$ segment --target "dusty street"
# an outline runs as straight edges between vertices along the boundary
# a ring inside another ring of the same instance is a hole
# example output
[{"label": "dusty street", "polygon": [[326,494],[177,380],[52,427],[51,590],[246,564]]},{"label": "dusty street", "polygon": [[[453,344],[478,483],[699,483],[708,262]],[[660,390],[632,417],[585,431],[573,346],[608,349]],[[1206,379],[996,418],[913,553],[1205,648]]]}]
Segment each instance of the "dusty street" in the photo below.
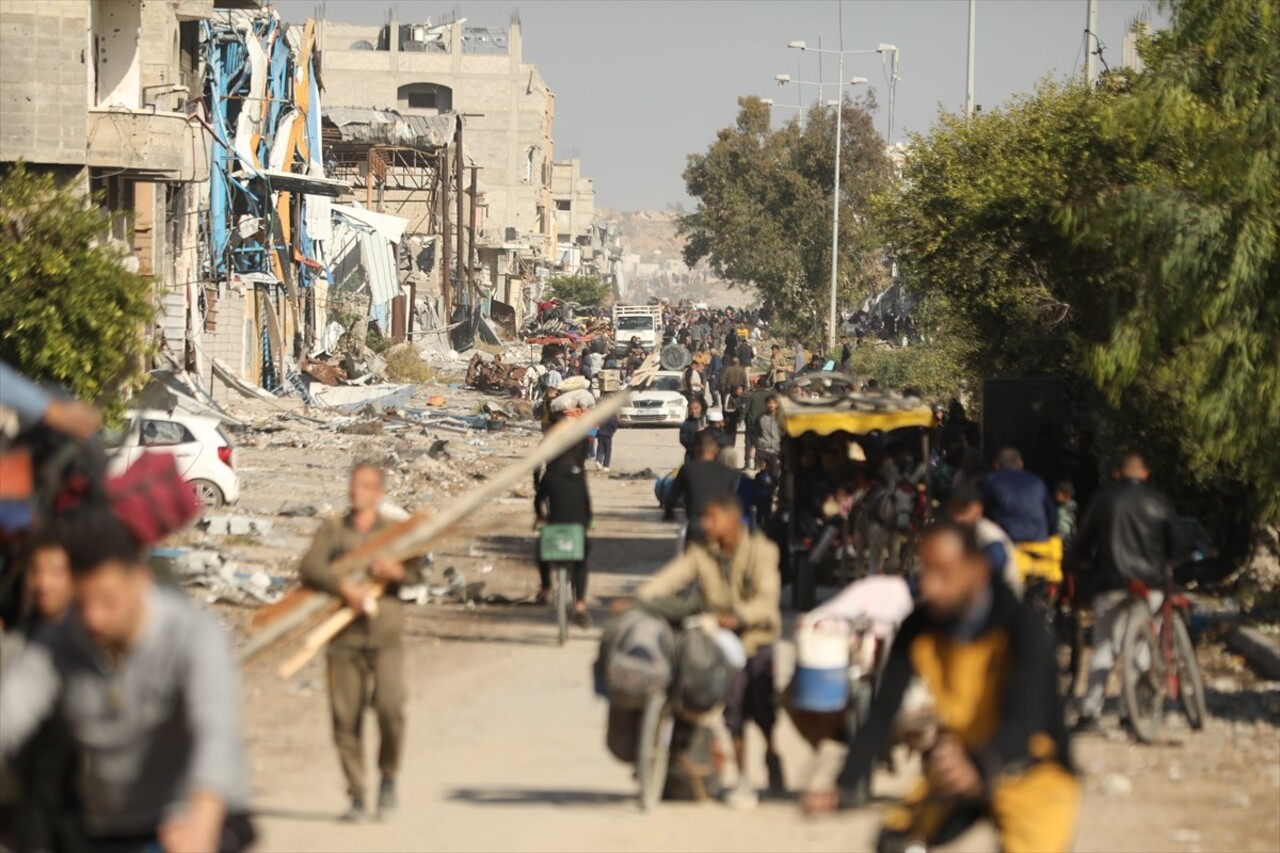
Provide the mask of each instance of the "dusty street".
[{"label": "dusty street", "polygon": [[[334,821],[346,800],[330,736],[323,663],[315,660],[288,684],[276,680],[269,662],[248,671],[245,690],[253,775],[265,850],[868,850],[883,801],[868,809],[821,821],[804,820],[794,802],[764,802],[753,812],[734,812],[718,804],[665,804],[648,817],[638,814],[631,772],[604,750],[604,704],[592,694],[589,670],[600,630],[576,631],[565,648],[556,647],[551,612],[523,603],[536,589],[529,499],[515,496],[494,503],[434,551],[433,580],[451,565],[516,605],[425,605],[411,610],[409,736],[400,785],[401,811],[391,820],[352,827]],[[1280,747],[1277,743],[1277,685],[1260,685],[1215,649],[1203,651],[1214,719],[1204,733],[1193,734],[1170,723],[1166,745],[1142,748],[1114,734],[1077,741],[1077,760],[1085,774],[1086,795],[1077,846],[1081,850],[1274,850],[1280,847]],[[592,471],[591,486],[597,514],[591,578],[592,597],[623,594],[673,552],[675,528],[661,522],[649,478],[627,480],[625,473],[673,466],[679,459],[675,431],[631,430],[617,435],[612,476]],[[342,506],[345,463],[369,447],[356,439],[345,453],[322,459],[305,447],[295,448],[293,475],[276,470],[283,449],[245,448],[246,510],[276,515],[283,504],[300,501]],[[312,519],[279,519],[270,546],[281,553],[305,545]],[[784,722],[783,744],[789,782],[796,787],[809,759],[808,750]],[[483,463],[494,468],[536,440],[531,436],[496,443]],[[394,480],[394,493],[412,508],[414,490],[433,491],[430,479],[412,473]],[[900,778],[878,778],[876,792],[887,797],[900,790],[915,769],[907,766]],[[962,849],[994,849],[991,832],[979,829],[962,840]],[[371,775],[377,725],[367,720]]]}]

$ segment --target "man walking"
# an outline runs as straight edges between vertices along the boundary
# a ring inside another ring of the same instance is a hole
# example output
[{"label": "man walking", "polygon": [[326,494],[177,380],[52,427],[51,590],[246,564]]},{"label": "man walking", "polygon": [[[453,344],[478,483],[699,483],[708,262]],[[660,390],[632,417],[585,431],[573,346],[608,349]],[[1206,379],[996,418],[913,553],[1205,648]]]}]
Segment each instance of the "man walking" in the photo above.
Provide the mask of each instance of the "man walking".
[{"label": "man walking", "polygon": [[1099,495],[1088,512],[1075,544],[1072,562],[1093,566],[1085,579],[1094,590],[1093,607],[1094,612],[1093,645],[1086,692],[1081,704],[1076,731],[1094,731],[1103,708],[1106,685],[1126,628],[1124,616],[1129,605],[1128,580],[1147,583],[1151,608],[1160,608],[1166,569],[1183,554],[1185,546],[1172,501],[1148,483],[1150,472],[1142,455],[1128,452],[1119,465],[1120,480],[1115,487]]},{"label": "man walking", "polygon": [[374,557],[364,578],[342,577],[331,569],[332,562],[392,524],[379,510],[386,493],[383,470],[369,463],[359,463],[351,470],[349,486],[350,510],[343,516],[323,523],[299,568],[302,583],[337,597],[360,616],[330,642],[327,654],[328,678],[334,735],[351,802],[343,820],[358,823],[366,818],[362,722],[366,709],[372,705],[378,720],[380,739],[378,761],[381,777],[378,800],[378,812],[385,817],[397,808],[395,782],[401,757],[405,725],[404,653],[403,648],[404,611],[397,594],[400,585],[421,583],[419,562],[402,563],[384,556]]},{"label": "man walking", "polygon": [[719,457],[723,448],[719,438],[711,429],[698,434],[695,446],[696,456],[682,466],[664,503],[664,520],[674,520],[674,512],[680,501],[684,500],[688,521],[687,542],[701,541],[703,537],[700,525],[703,512],[712,497],[725,492],[735,493],[739,474],[720,461]]}]

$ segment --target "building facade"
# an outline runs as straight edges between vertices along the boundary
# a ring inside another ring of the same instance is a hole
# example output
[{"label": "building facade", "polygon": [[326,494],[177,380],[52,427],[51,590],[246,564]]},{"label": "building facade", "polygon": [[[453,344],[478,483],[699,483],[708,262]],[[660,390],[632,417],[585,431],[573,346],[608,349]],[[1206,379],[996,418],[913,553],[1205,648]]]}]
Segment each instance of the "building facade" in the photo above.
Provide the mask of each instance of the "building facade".
[{"label": "building facade", "polygon": [[188,308],[198,301],[199,189],[210,177],[210,135],[194,113],[201,86],[200,25],[228,3],[211,0],[6,0],[0,4],[0,166],[23,161],[31,168],[52,172],[62,183],[97,192],[109,217],[111,237],[129,246],[136,271],[154,281],[158,331],[177,344],[179,358],[191,320]]},{"label": "building facade", "polygon": [[381,26],[356,25],[326,20],[318,24],[318,43],[322,54],[327,106],[392,109],[405,116],[436,115],[452,111],[465,115],[464,159],[478,168],[486,206],[477,243],[485,247],[524,242],[548,258],[556,243],[555,220],[551,199],[554,95],[534,65],[523,60],[520,23],[514,19],[506,30],[468,27],[461,21],[438,26],[400,23],[393,18]]}]

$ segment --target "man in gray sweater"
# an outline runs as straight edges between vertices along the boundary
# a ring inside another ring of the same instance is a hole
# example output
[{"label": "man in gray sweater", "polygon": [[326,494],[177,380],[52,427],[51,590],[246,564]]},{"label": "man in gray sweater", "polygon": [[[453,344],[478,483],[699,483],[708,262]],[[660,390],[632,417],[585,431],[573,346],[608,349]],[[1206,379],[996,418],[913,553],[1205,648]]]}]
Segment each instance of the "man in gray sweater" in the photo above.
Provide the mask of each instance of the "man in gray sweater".
[{"label": "man in gray sweater", "polygon": [[243,850],[254,838],[248,818],[249,794],[240,711],[239,675],[228,637],[211,617],[193,606],[180,592],[156,587],[133,539],[108,513],[79,513],[60,538],[69,554],[75,584],[76,610],[72,617],[36,636],[0,678],[0,760],[9,760],[50,714],[60,713],[81,756],[79,786],[85,827],[91,849],[135,849],[157,843],[167,851]]}]

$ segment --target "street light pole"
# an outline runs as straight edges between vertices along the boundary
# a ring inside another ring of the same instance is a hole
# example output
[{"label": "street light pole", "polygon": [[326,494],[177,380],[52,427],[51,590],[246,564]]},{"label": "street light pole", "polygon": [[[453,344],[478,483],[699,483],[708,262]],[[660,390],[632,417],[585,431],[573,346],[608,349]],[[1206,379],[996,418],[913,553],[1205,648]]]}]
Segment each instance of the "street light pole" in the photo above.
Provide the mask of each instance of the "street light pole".
[{"label": "street light pole", "polygon": [[965,107],[966,116],[972,116],[974,109],[974,77],[975,55],[976,17],[976,0],[969,0],[968,9],[968,46]]},{"label": "street light pole", "polygon": [[838,259],[841,165],[844,67],[844,55],[841,51],[838,63],[838,79],[841,83],[836,111],[837,117],[837,124],[835,146],[835,166],[833,204],[832,256],[830,283],[829,323],[827,341],[827,353],[831,353],[835,349],[838,282]]},{"label": "street light pole", "polygon": [[[844,59],[845,55],[883,53],[894,46],[882,44],[881,48],[873,50],[818,50],[819,56],[823,53],[833,53],[839,56],[837,87],[838,91],[835,166],[833,194],[833,218],[829,308],[827,342],[829,351],[834,350],[836,339],[836,325],[838,286],[840,179],[840,165],[842,142],[842,128],[844,88]],[[804,50],[808,49],[804,41],[793,41],[788,43],[789,48]],[[781,84],[791,82],[788,75],[779,75],[775,78]],[[867,77],[850,79],[849,84],[868,83]]]}]

